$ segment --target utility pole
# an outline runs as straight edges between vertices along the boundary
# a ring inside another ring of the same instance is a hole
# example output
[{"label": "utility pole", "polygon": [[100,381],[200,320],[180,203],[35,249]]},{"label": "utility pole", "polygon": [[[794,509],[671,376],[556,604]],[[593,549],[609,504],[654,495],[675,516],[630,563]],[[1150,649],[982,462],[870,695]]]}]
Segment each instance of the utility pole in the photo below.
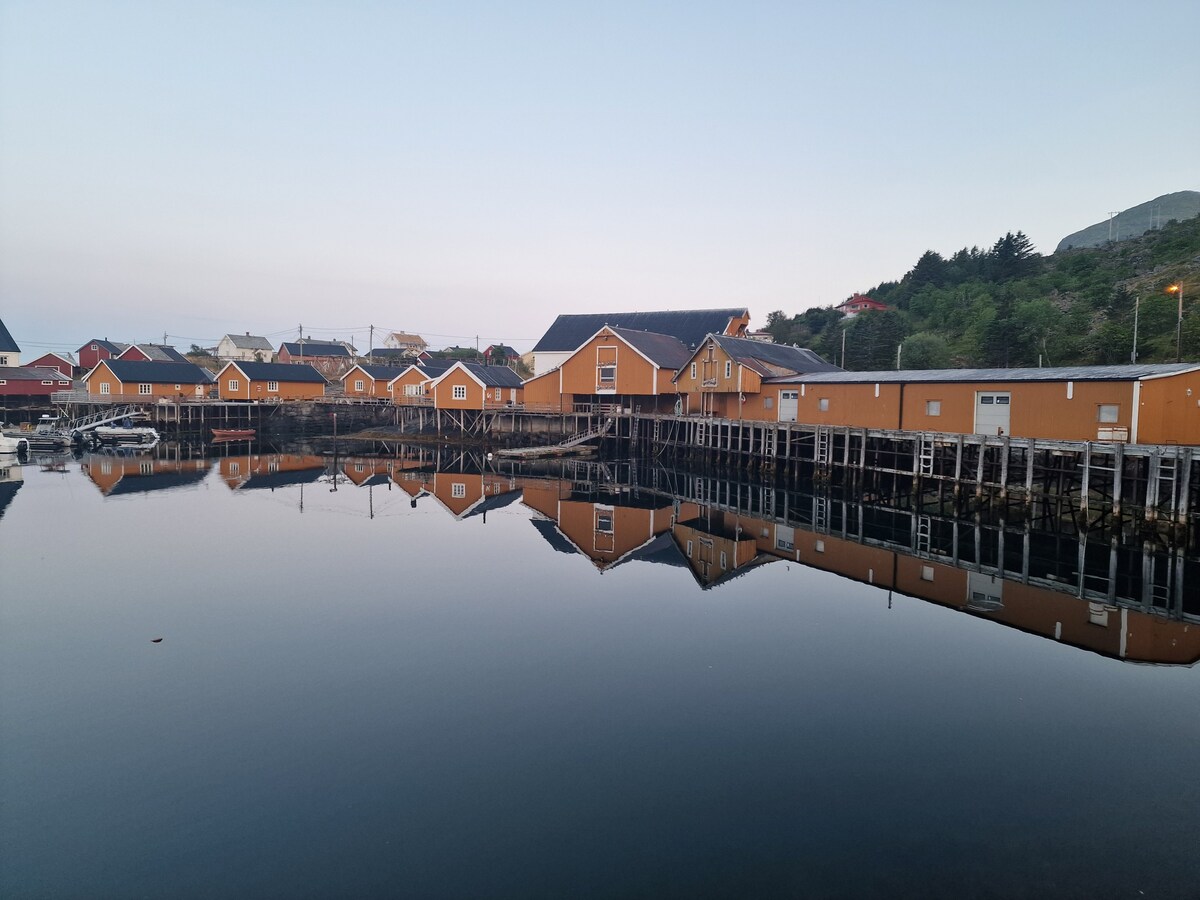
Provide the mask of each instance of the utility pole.
[{"label": "utility pole", "polygon": [[899,343],[897,349],[897,354],[896,369],[900,371],[901,365],[901,359],[902,343]]},{"label": "utility pole", "polygon": [[1140,303],[1140,295],[1135,297],[1135,315],[1133,331],[1133,344],[1131,354],[1131,364],[1136,364],[1137,360],[1137,349]]},{"label": "utility pole", "polygon": [[373,357],[374,341],[373,337],[374,329],[374,325],[369,325],[369,338],[368,359],[370,363],[373,363]]},{"label": "utility pole", "polygon": [[302,360],[304,355],[303,332],[303,328],[301,322],[298,326],[298,346],[300,350],[300,357]]},{"label": "utility pole", "polygon": [[844,370],[846,359],[846,329],[844,326],[841,338],[841,366]]}]

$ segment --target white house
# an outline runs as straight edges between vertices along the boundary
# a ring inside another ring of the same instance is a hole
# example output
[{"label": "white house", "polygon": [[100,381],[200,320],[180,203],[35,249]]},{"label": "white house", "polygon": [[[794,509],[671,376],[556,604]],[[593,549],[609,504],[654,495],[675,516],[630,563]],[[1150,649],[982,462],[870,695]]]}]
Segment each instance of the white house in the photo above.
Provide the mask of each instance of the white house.
[{"label": "white house", "polygon": [[226,334],[217,345],[216,356],[221,359],[233,361],[258,362],[272,362],[274,358],[274,350],[272,344],[264,337],[251,335],[247,331],[244,335]]}]

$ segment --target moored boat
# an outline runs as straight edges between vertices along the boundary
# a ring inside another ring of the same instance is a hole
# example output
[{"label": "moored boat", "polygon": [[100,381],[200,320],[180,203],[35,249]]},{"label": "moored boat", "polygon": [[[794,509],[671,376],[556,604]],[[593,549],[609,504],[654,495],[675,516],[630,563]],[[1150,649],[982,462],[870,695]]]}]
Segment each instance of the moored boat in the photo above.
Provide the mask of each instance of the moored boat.
[{"label": "moored boat", "polygon": [[214,429],[212,431],[213,441],[222,441],[246,439],[253,438],[256,434],[256,429]]},{"label": "moored boat", "polygon": [[0,430],[0,454],[9,454],[28,453],[31,448],[28,438],[24,435],[20,433],[7,432]]}]

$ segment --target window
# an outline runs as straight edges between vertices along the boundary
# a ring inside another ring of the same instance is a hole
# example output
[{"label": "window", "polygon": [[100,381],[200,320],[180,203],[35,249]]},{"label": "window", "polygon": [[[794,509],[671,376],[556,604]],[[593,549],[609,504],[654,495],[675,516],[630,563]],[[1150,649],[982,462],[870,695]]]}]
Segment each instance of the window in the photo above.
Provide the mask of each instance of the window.
[{"label": "window", "polygon": [[94,351],[98,350],[98,346],[97,344],[94,344],[90,345],[90,350]]},{"label": "window", "polygon": [[996,395],[995,401],[997,405],[1009,405],[1010,399],[1009,395]]},{"label": "window", "polygon": [[928,400],[926,403],[926,416],[941,416],[941,400]]},{"label": "window", "polygon": [[502,402],[502,388],[497,387],[494,392],[494,398],[496,402]]},{"label": "window", "polygon": [[142,384],[138,385],[138,391],[139,395],[150,395],[152,392],[152,384]]},{"label": "window", "polygon": [[934,579],[934,570],[932,566],[924,565],[921,568],[921,580],[932,582]]},{"label": "window", "polygon": [[727,380],[732,377],[732,360],[726,360],[724,370],[724,376]]},{"label": "window", "polygon": [[422,393],[422,385],[418,384],[405,385],[405,395],[410,396],[420,396]]},{"label": "window", "polygon": [[465,385],[453,385],[452,397],[456,400],[465,400],[467,396],[467,389]]},{"label": "window", "polygon": [[692,558],[693,554],[693,541],[689,539],[686,543],[686,554],[688,558]]},{"label": "window", "polygon": [[1119,416],[1119,405],[1115,404],[1100,404],[1098,407],[1098,422],[1103,423],[1117,423]]},{"label": "window", "polygon": [[176,383],[174,387],[176,391],[177,391],[181,390],[181,384]]},{"label": "window", "polygon": [[41,383],[42,385],[51,386],[53,385],[53,380],[43,380]]},{"label": "window", "polygon": [[611,384],[615,382],[616,365],[605,365],[598,367],[598,379],[600,384]]},{"label": "window", "polygon": [[0,366],[8,366],[8,356],[0,356]]},{"label": "window", "polygon": [[361,379],[356,379],[354,383],[354,389],[360,392],[364,390],[364,381]]},{"label": "window", "polygon": [[823,412],[829,410],[829,398],[819,398],[818,403],[818,409]]},{"label": "window", "polygon": [[466,483],[455,483],[451,484],[451,493],[452,497],[461,499],[466,497]]},{"label": "window", "polygon": [[694,381],[697,377],[697,364],[693,361],[690,366],[690,378]]},{"label": "window", "polygon": [[111,387],[109,383],[100,383],[100,395],[106,395],[110,394],[110,387]]},{"label": "window", "polygon": [[268,381],[267,386],[268,392],[279,392],[279,385],[277,381]]},{"label": "window", "polygon": [[5,385],[7,384],[7,380],[5,379],[0,379],[0,385]]},{"label": "window", "polygon": [[597,513],[596,520],[596,531],[604,533],[613,533],[613,514],[610,512],[605,512],[601,513]]},{"label": "window", "polygon": [[240,388],[240,382],[236,379],[230,379],[228,382],[228,390],[232,392],[237,392]]},{"label": "window", "polygon": [[236,461],[230,461],[229,466],[229,476],[240,476],[240,462]]},{"label": "window", "polygon": [[774,398],[767,395],[763,400],[764,409],[769,410],[773,409],[774,405]]},{"label": "window", "polygon": [[823,540],[816,540],[814,548],[816,552],[821,553],[825,552],[825,545]]},{"label": "window", "polygon": [[722,550],[720,554],[720,567],[723,571],[727,569],[727,555],[726,551]]}]

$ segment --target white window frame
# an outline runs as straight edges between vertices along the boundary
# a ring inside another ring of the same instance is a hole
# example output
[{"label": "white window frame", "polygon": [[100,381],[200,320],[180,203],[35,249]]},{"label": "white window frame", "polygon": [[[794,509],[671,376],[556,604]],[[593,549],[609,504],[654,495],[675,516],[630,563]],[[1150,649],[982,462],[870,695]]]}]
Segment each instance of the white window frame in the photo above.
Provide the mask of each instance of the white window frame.
[{"label": "white window frame", "polygon": [[109,395],[111,392],[111,385],[106,382],[100,384],[100,395]]},{"label": "white window frame", "polygon": [[236,392],[240,390],[240,381],[237,379],[229,379],[227,383],[227,389],[231,392]]},{"label": "white window frame", "polygon": [[496,402],[502,402],[502,388],[496,387],[494,394],[494,398]]},{"label": "white window frame", "polygon": [[1097,413],[1097,421],[1102,424],[1115,424],[1119,421],[1120,415],[1120,404],[1098,404]]},{"label": "white window frame", "polygon": [[[615,362],[597,366],[597,384],[602,385],[615,384],[617,367]],[[606,373],[610,373],[608,377],[605,377]]]},{"label": "white window frame", "polygon": [[829,402],[829,398],[818,398],[818,411],[825,412],[829,410],[830,403]]},{"label": "white window frame", "polygon": [[451,485],[451,497],[457,499],[466,499],[466,484],[461,482],[453,482]]},{"label": "white window frame", "polygon": [[139,383],[138,388],[138,394],[141,396],[152,395],[152,384],[144,383]]},{"label": "white window frame", "polygon": [[276,381],[268,381],[267,386],[268,392],[278,393],[279,389],[279,383]]},{"label": "white window frame", "polygon": [[725,379],[730,379],[732,376],[732,360],[725,360],[724,375]]},{"label": "white window frame", "polygon": [[467,389],[466,385],[458,385],[453,385],[452,390],[452,398],[455,400],[467,400]]},{"label": "white window frame", "polygon": [[51,386],[54,384],[53,380],[44,380],[40,383],[45,386]]},{"label": "white window frame", "polygon": [[361,392],[365,390],[365,385],[364,380],[360,379],[356,379],[354,383],[354,390]]},{"label": "white window frame", "polygon": [[697,378],[697,363],[693,361],[690,365],[690,377],[693,381]]},{"label": "white window frame", "polygon": [[941,416],[941,400],[926,400],[926,415],[932,417],[937,416]]}]

